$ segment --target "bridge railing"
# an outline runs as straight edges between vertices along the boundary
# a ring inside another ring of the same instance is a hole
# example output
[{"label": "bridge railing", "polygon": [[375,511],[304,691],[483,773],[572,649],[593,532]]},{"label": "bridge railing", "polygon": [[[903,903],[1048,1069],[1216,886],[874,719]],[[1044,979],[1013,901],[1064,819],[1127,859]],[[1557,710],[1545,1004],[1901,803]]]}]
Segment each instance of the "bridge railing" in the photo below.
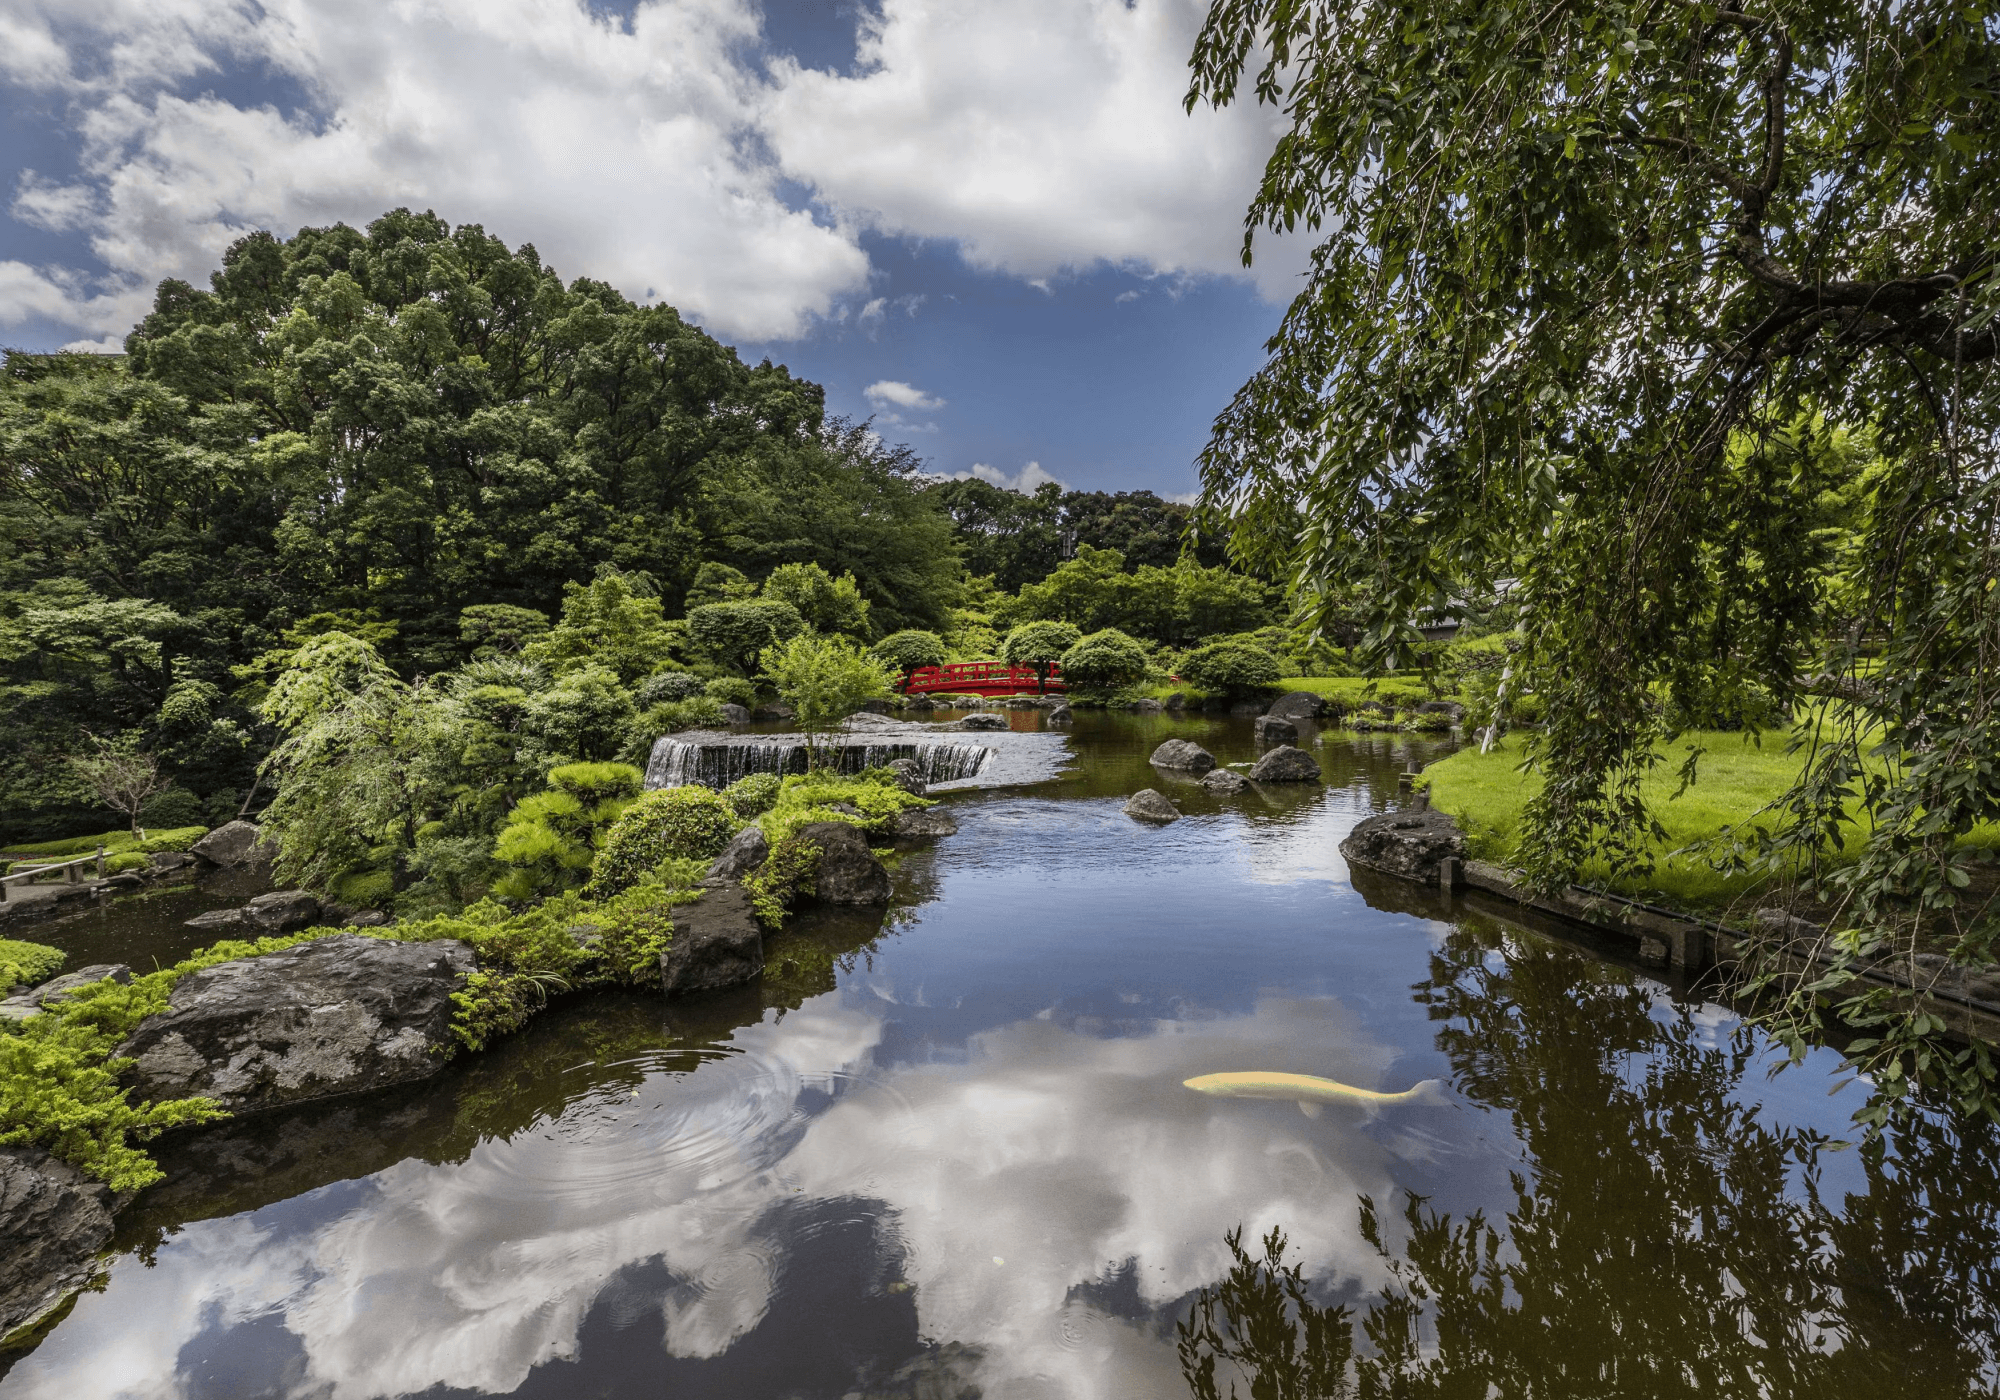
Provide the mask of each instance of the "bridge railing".
[{"label": "bridge railing", "polygon": [[[1012,666],[1002,662],[968,662],[921,668],[914,672],[905,688],[907,693],[943,692],[1004,691],[1013,693],[1032,692],[1040,688],[1034,668],[1026,666]],[[1066,690],[1058,667],[1051,667],[1046,688],[1052,693]]]}]

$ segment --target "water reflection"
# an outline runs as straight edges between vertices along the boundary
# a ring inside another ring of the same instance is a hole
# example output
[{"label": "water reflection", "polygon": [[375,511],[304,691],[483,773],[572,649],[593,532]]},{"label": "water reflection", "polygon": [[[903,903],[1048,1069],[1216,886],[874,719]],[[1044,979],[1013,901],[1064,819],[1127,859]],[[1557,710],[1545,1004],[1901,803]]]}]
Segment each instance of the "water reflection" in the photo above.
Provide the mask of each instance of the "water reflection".
[{"label": "water reflection", "polygon": [[[1752,1033],[1699,1006],[1666,1007],[1644,987],[1573,950],[1471,918],[1444,939],[1417,997],[1436,1021],[1461,1094],[1510,1118],[1523,1146],[1504,1217],[1477,1210],[1455,1217],[1409,1195],[1387,1220],[1368,1197],[1356,1216],[1388,1279],[1358,1319],[1306,1297],[1275,1251],[1236,1251],[1230,1275],[1199,1295],[1181,1329],[1182,1362],[1190,1393],[1207,1398],[1235,1367],[1259,1395],[1409,1396],[1502,1394],[1601,1396],[1992,1395],[2000,1381],[2000,1145],[1990,1127],[1922,1117],[1880,1154],[1848,1152],[1815,1128],[1782,1122],[1750,1097],[1771,1058]],[[1336,1385],[1301,1358],[1342,1357],[1359,1342],[1359,1357]]]}]

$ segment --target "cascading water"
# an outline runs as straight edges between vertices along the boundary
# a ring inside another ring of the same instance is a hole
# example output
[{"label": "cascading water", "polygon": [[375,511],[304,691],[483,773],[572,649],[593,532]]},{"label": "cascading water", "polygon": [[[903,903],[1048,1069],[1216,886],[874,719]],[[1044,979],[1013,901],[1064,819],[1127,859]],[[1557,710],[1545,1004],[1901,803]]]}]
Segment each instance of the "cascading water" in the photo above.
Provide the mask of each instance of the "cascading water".
[{"label": "cascading water", "polygon": [[[644,783],[648,789],[675,787],[694,783],[720,789],[752,773],[803,773],[807,767],[807,746],[793,736],[751,737],[693,734],[661,737],[652,748]],[[977,775],[994,750],[976,743],[945,741],[882,742],[833,738],[818,745],[826,763],[840,772],[849,773],[882,766],[899,759],[910,759],[920,765],[925,783],[957,782]]]}]

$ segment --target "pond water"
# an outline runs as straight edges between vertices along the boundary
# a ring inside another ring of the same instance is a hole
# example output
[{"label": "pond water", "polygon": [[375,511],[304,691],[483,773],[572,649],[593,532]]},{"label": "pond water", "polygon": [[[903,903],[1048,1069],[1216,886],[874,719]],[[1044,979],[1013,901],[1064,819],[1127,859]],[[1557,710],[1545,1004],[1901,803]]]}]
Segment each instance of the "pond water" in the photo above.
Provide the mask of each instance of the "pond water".
[{"label": "pond water", "polygon": [[[412,1091],[235,1125],[167,1146],[169,1180],[127,1209],[108,1279],[0,1381],[0,1397],[895,1397],[910,1400],[1190,1396],[1175,1326],[1231,1266],[1227,1235],[1282,1229],[1318,1305],[1346,1305],[1363,1394],[1985,1396],[1999,1384],[2000,1152],[1991,1133],[1920,1119],[1878,1155],[1839,1145],[1860,1095],[1826,1054],[1773,1079],[1771,1050],[1721,1005],[1492,907],[1350,878],[1335,846],[1355,820],[1394,803],[1404,741],[1328,734],[1317,747],[1329,783],[1220,798],[1154,774],[1144,757],[1164,737],[1194,737],[1229,762],[1256,756],[1247,721],[1084,715],[1075,722],[1072,767],[1039,786],[952,794],[960,834],[901,859],[890,917],[809,916],[773,944],[763,984],[692,1003],[620,995],[569,999],[520,1036]],[[1387,1091],[1442,1078],[1443,1102],[1363,1111],[1202,1096],[1181,1081],[1229,1070],[1294,1071]],[[1159,830],[1123,817],[1122,800],[1143,785],[1170,791],[1188,818]],[[1292,1335],[1252,1299],[1245,1324]]]}]

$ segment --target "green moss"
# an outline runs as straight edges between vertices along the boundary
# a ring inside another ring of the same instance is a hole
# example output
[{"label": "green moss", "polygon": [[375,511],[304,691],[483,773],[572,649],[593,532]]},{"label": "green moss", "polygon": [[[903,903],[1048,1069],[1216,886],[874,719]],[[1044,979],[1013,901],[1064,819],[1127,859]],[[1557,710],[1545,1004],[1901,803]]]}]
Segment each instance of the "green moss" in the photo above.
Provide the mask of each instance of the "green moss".
[{"label": "green moss", "polygon": [[137,851],[129,851],[108,857],[105,863],[105,874],[115,874],[149,868],[151,863],[147,855]]},{"label": "green moss", "polygon": [[0,939],[0,995],[15,985],[35,985],[55,975],[66,959],[66,954],[52,947],[24,941]]},{"label": "green moss", "polygon": [[92,836],[77,837],[45,842],[13,845],[8,849],[15,855],[59,859],[92,854],[102,845],[108,855],[134,851],[185,851],[210,830],[205,826],[188,827],[148,831],[144,842],[125,829]]},{"label": "green moss", "polygon": [[330,883],[328,893],[339,903],[362,908],[381,908],[388,904],[394,893],[394,878],[392,872],[385,870],[363,870],[348,872],[337,877]]},{"label": "green moss", "polygon": [[[803,825],[821,821],[841,821],[871,832],[880,831],[897,812],[934,805],[928,800],[906,792],[888,770],[872,770],[845,776],[822,770],[809,774],[784,777],[776,803],[758,819],[773,851]],[[835,802],[856,809],[859,815],[834,809]]]}]

